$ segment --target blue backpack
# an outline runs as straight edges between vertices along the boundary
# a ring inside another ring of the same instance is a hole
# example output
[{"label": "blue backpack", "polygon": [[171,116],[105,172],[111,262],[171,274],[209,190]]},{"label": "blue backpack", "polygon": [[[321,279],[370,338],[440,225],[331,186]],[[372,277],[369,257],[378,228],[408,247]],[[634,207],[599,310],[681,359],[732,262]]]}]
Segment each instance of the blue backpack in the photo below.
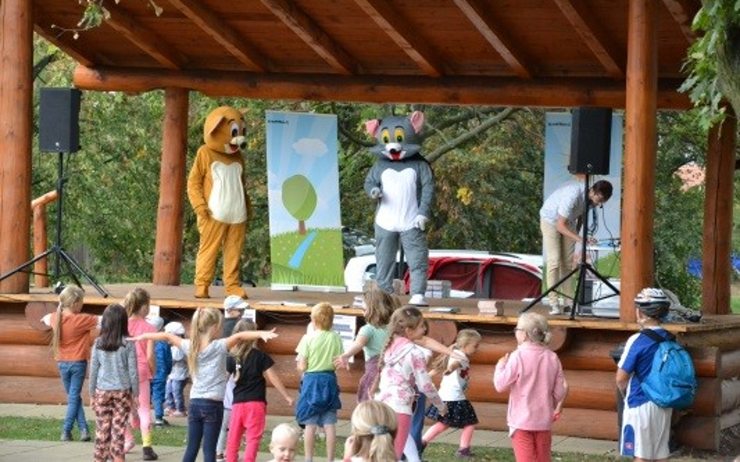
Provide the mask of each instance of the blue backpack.
[{"label": "blue backpack", "polygon": [[666,338],[650,329],[645,329],[641,332],[659,345],[654,355],[650,372],[641,385],[643,391],[651,401],[660,407],[682,409],[689,407],[693,402],[696,394],[697,386],[695,371],[690,355],[682,346],[675,341],[675,337],[671,334]]}]

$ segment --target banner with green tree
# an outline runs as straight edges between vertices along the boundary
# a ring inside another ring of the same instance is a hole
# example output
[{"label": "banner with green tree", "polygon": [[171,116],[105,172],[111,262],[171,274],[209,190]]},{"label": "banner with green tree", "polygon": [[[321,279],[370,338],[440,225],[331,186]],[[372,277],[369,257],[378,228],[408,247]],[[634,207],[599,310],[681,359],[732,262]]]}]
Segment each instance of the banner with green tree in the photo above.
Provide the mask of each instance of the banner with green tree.
[{"label": "banner with green tree", "polygon": [[272,288],[332,288],[344,290],[337,146],[337,117],[333,115],[266,111],[267,164],[272,274]]}]

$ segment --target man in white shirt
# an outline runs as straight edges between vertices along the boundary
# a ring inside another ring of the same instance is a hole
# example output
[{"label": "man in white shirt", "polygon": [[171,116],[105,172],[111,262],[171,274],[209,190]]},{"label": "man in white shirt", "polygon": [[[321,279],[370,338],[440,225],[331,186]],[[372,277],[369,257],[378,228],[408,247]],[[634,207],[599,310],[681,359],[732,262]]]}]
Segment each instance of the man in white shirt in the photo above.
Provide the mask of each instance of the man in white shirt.
[{"label": "man in white shirt", "polygon": [[[540,210],[540,224],[546,261],[546,274],[547,288],[551,287],[564,278],[574,267],[573,255],[576,243],[580,243],[582,239],[578,232],[577,222],[586,210],[584,191],[584,185],[582,181],[572,181],[561,186],[548,196]],[[600,180],[593,184],[588,192],[588,207],[592,208],[607,202],[612,195],[613,189],[611,183],[605,180]],[[554,315],[563,313],[563,307],[559,301],[557,292],[553,291],[548,294],[549,304],[551,308],[550,314]],[[572,294],[572,277],[560,287],[562,292],[568,295]]]}]

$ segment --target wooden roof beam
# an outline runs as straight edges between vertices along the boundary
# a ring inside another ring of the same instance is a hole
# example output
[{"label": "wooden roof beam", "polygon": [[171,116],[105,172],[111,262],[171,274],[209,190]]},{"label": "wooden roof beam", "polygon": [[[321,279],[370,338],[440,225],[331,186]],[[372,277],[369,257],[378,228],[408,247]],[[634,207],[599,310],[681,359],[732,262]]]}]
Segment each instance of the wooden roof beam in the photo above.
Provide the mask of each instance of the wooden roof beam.
[{"label": "wooden roof beam", "polygon": [[692,25],[693,19],[699,10],[701,5],[694,1],[688,0],[663,0],[663,2],[673,18],[678,24],[683,34],[689,43],[693,43],[696,37],[692,29]]},{"label": "wooden roof beam", "polygon": [[260,51],[246,43],[235,30],[213,12],[197,1],[191,0],[169,0],[170,3],[236,58],[250,71],[264,72],[271,68],[270,63]]},{"label": "wooden roof beam", "polygon": [[624,59],[620,59],[616,49],[611,45],[603,32],[601,26],[596,23],[593,17],[584,7],[579,0],[554,0],[554,1],[581,38],[591,50],[610,76],[622,80],[625,76],[625,66]]},{"label": "wooden roof beam", "polygon": [[445,74],[442,61],[428,45],[426,40],[413,32],[413,28],[403,20],[402,16],[392,4],[385,0],[354,0],[357,4],[419,67],[426,74],[435,78]]},{"label": "wooden roof beam", "polygon": [[338,73],[345,75],[356,74],[358,69],[356,61],[338,44],[322,30],[316,22],[292,2],[284,0],[261,0],[262,4],[267,8],[307,44]]},{"label": "wooden roof beam", "polygon": [[162,39],[149,30],[143,27],[133,18],[118,7],[111,5],[106,6],[111,16],[105,20],[105,23],[122,35],[165,67],[174,70],[181,69],[185,63],[185,59],[167,46]]},{"label": "wooden roof beam", "polygon": [[[120,91],[136,93],[165,88],[185,88],[201,92],[212,97],[233,96],[252,98],[387,103],[387,101],[431,104],[554,107],[600,106],[622,108],[625,104],[625,86],[623,82],[608,78],[556,78],[523,80],[517,77],[504,78],[476,77],[383,76],[367,75],[346,77],[334,74],[271,74],[240,72],[174,71],[133,68],[98,67],[90,68],[78,65],[74,73],[74,85],[80,89],[98,91]],[[693,106],[687,96],[677,91],[683,79],[670,79],[659,82],[657,107],[668,109],[687,109]]]},{"label": "wooden roof beam", "polygon": [[39,18],[35,18],[34,31],[48,41],[60,49],[77,62],[83,65],[91,67],[99,63],[91,56],[73,44],[73,40],[66,40],[62,39],[64,33],[55,33],[55,32],[50,23],[42,22]]},{"label": "wooden roof beam", "polygon": [[489,43],[499,54],[514,72],[517,76],[528,79],[533,77],[532,69],[526,63],[520,51],[518,51],[506,34],[496,23],[487,10],[476,0],[453,0],[457,6]]}]

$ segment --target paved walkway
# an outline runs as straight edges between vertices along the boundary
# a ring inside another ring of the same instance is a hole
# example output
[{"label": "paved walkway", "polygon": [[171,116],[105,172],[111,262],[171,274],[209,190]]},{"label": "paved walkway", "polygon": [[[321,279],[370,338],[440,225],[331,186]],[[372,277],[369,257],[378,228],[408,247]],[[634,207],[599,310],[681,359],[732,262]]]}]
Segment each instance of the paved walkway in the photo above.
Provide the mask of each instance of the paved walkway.
[{"label": "paved walkway", "polygon": [[[51,461],[58,462],[92,460],[93,443],[73,442],[0,440],[0,462],[11,461]],[[596,461],[600,456],[616,454],[617,447],[616,442],[610,441],[571,437],[553,436],[553,450],[559,452],[571,452],[592,455]],[[63,418],[67,406],[15,404],[0,404],[0,416],[21,416],[32,417]],[[503,448],[511,448],[510,441],[505,432],[478,430],[474,434],[473,447],[480,446]],[[155,449],[159,456],[159,462],[180,462],[185,447],[168,447],[155,445]],[[440,436],[436,441],[454,444],[458,444],[459,432],[451,431]],[[350,423],[345,420],[340,420],[337,425],[337,436],[346,437],[350,432]],[[274,426],[285,421],[286,417],[268,416],[266,438]],[[140,460],[140,452],[134,449],[127,460]],[[270,454],[260,453],[258,461],[270,461]],[[171,420],[171,423],[186,425],[183,420]],[[94,415],[90,409],[85,409],[89,419]],[[325,458],[314,458],[315,461],[325,461]],[[341,456],[342,447],[338,447],[338,452]]]}]

